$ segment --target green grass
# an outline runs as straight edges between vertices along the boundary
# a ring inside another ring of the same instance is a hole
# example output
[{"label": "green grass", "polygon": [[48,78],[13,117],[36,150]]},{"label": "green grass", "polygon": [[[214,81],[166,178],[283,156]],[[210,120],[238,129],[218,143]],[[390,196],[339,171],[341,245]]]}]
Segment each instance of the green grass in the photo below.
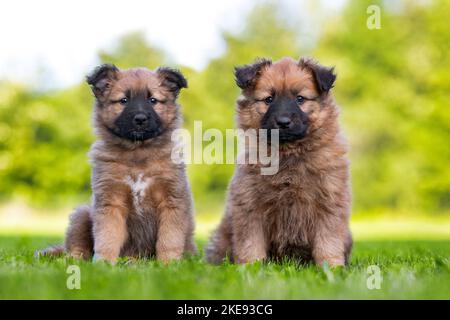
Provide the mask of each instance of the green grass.
[{"label": "green grass", "polygon": [[[340,299],[450,299],[450,241],[442,240],[427,241],[383,240],[372,240],[356,241],[350,266],[345,269],[334,269],[330,270],[312,266],[299,267],[292,263],[274,264],[229,265],[213,266],[203,262],[200,257],[187,259],[167,266],[151,260],[132,262],[122,261],[116,266],[100,263],[80,262],[64,258],[50,259],[34,259],[33,254],[35,249],[42,248],[49,244],[61,242],[61,237],[25,236],[4,235],[0,237],[0,299],[182,299],[319,299],[323,298]],[[81,290],[68,290],[66,286],[67,277],[66,268],[73,263],[79,265],[81,272]],[[367,267],[374,264],[381,268],[383,279],[380,290],[369,290],[366,285],[367,277]],[[205,243],[199,240],[200,247]]]}]

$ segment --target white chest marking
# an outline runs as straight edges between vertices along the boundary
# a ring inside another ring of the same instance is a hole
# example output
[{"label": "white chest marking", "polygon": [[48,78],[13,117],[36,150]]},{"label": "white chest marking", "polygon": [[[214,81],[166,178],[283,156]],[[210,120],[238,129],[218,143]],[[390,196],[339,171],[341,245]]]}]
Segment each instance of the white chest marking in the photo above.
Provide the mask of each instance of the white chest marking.
[{"label": "white chest marking", "polygon": [[143,215],[144,209],[142,205],[143,200],[145,196],[146,189],[150,186],[152,178],[144,178],[144,174],[140,173],[135,180],[130,176],[126,176],[126,183],[130,187],[133,199],[133,203],[135,211],[139,215]]}]

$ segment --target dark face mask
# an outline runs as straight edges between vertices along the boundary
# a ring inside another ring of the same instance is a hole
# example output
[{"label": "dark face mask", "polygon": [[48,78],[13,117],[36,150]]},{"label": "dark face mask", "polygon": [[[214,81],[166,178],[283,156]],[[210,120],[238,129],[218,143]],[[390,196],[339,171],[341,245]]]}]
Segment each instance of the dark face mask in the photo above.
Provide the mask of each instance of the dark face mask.
[{"label": "dark face mask", "polygon": [[265,100],[269,107],[261,122],[261,128],[270,130],[277,129],[279,130],[279,135],[280,143],[290,142],[304,138],[307,132],[308,126],[308,117],[306,113],[301,110],[299,105],[304,102],[297,97],[295,97],[290,94],[283,94],[275,95],[274,99]]},{"label": "dark face mask", "polygon": [[144,141],[159,136],[163,131],[163,125],[160,118],[153,108],[157,101],[151,98],[147,98],[148,94],[141,93],[131,97],[122,99],[121,102],[125,107],[120,115],[115,122],[115,129],[111,131],[119,137],[134,141]]}]

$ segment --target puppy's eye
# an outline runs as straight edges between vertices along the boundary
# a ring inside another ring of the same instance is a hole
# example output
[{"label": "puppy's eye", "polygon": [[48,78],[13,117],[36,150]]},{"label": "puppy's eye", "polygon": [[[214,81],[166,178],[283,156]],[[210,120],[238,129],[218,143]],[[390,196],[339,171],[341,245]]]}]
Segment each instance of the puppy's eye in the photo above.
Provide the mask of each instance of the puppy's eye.
[{"label": "puppy's eye", "polygon": [[149,99],[149,101],[151,104],[155,104],[159,101],[157,99],[152,97],[152,98]]},{"label": "puppy's eye", "polygon": [[128,98],[124,97],[126,98],[122,98],[120,101],[121,104],[125,104],[128,103]]},{"label": "puppy's eye", "polygon": [[298,104],[303,104],[305,100],[305,99],[304,97],[299,95],[300,96],[297,96],[296,100]]},{"label": "puppy's eye", "polygon": [[268,97],[264,99],[264,102],[267,104],[271,104],[273,101],[273,97],[272,96],[268,96]]}]

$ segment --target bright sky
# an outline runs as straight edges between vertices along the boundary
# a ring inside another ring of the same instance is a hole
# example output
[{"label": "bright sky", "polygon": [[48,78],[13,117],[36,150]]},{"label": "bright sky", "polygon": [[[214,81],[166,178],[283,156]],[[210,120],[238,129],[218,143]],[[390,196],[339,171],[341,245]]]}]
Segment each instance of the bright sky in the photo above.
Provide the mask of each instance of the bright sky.
[{"label": "bright sky", "polygon": [[[128,32],[139,30],[144,31],[151,43],[165,50],[176,63],[200,69],[213,57],[219,55],[223,49],[221,34],[222,30],[234,30],[240,27],[244,18],[255,4],[254,0],[136,0],[60,0],[15,0],[2,3],[0,23],[0,79],[5,78],[29,82],[45,87],[61,87],[78,82],[87,71],[97,64],[96,55],[99,49],[113,46],[118,37]],[[297,2],[293,0],[282,0],[287,5],[297,9]],[[329,1],[332,7],[336,7],[336,2]],[[49,82],[42,85],[42,81]]]}]

